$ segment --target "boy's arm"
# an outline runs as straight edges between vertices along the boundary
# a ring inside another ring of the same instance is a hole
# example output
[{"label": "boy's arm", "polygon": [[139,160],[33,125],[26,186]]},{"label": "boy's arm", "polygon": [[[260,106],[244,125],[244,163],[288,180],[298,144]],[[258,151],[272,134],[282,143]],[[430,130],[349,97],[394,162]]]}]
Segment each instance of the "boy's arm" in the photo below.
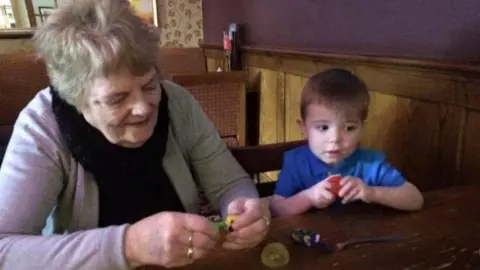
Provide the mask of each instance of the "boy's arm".
[{"label": "boy's arm", "polygon": [[400,210],[412,211],[419,210],[422,208],[424,200],[422,195],[418,188],[409,182],[405,181],[403,185],[394,187],[384,186],[378,186],[368,187],[367,197],[367,201],[391,207]]},{"label": "boy's arm", "polygon": [[383,154],[379,164],[376,184],[370,188],[366,196],[369,201],[391,207],[400,210],[413,211],[422,209],[423,204],[423,196],[416,186],[406,180],[401,173],[388,162],[386,160]]},{"label": "boy's arm", "polygon": [[303,213],[307,211],[312,207],[312,203],[307,195],[307,190],[304,190],[290,197],[286,198],[282,196],[278,195],[274,195],[271,200],[270,205],[270,209],[272,216],[277,217],[284,216],[295,215]]},{"label": "boy's arm", "polygon": [[312,206],[311,202],[305,191],[301,191],[298,174],[296,172],[294,159],[288,151],[284,155],[283,165],[276,184],[274,195],[270,202],[270,209],[272,216],[276,217],[299,214],[308,211]]}]

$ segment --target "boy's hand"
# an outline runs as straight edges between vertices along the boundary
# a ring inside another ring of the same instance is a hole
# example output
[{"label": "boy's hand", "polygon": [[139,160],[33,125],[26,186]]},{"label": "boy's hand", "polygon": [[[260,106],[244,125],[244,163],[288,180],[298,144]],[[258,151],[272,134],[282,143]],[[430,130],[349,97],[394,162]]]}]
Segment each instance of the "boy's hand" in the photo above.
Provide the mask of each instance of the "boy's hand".
[{"label": "boy's hand", "polygon": [[341,188],[339,192],[339,197],[343,198],[342,203],[345,204],[357,200],[361,200],[367,203],[371,202],[370,201],[371,193],[371,188],[364,184],[364,183],[361,179],[354,177],[347,176],[343,178],[340,182]]},{"label": "boy's hand", "polygon": [[325,208],[335,201],[335,195],[330,191],[331,185],[332,184],[328,182],[328,177],[320,182],[306,190],[306,193],[312,205],[317,208]]}]

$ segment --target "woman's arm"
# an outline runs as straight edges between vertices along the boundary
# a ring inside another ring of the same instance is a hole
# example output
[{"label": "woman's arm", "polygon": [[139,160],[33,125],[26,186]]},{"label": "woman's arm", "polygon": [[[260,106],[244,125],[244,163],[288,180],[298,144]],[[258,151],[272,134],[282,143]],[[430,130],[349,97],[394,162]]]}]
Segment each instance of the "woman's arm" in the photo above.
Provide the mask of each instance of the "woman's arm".
[{"label": "woman's arm", "polygon": [[274,195],[271,200],[270,205],[270,210],[273,216],[277,217],[284,216],[301,214],[313,207],[312,201],[308,195],[309,190],[302,190],[300,183],[301,176],[298,174],[298,170],[296,166],[295,158],[293,153],[291,151],[284,153],[282,167],[279,174],[275,187]]},{"label": "woman's arm", "polygon": [[48,215],[55,205],[57,200],[63,189],[65,176],[62,166],[59,136],[55,131],[56,124],[52,118],[46,118],[31,112],[23,111],[17,122],[6,152],[0,171],[0,261],[1,269],[15,270],[20,269],[129,269],[123,253],[123,242],[125,230],[125,226],[74,232],[66,235],[40,236]]},{"label": "woman's arm", "polygon": [[200,182],[213,206],[218,209],[221,208],[221,212],[225,214],[227,205],[234,199],[242,196],[250,198],[258,198],[259,194],[253,181],[240,165],[223,142],[218,132],[213,123],[208,117],[195,99],[191,95],[186,95],[188,100],[190,124],[194,131],[191,134],[192,147],[190,149],[189,154],[195,176]]},{"label": "woman's arm", "polygon": [[0,236],[0,261],[1,269],[15,270],[46,269],[56,270],[93,269],[130,269],[125,259],[123,252],[123,241],[125,229],[125,227],[113,227],[72,233],[67,235],[41,236],[31,234],[9,233],[3,233],[3,227]]}]

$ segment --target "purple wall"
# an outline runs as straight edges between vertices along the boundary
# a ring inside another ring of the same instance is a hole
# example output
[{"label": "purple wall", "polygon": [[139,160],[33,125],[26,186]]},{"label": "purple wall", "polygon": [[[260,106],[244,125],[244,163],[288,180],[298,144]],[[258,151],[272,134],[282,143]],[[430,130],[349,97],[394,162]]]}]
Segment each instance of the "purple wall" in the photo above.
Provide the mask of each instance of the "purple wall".
[{"label": "purple wall", "polygon": [[229,22],[244,23],[245,29],[244,43],[248,45],[266,46],[324,52],[402,57],[429,58],[475,62],[480,63],[480,0],[474,0],[362,0],[203,0],[204,26],[204,38],[206,43],[221,43],[222,31],[227,29]]}]

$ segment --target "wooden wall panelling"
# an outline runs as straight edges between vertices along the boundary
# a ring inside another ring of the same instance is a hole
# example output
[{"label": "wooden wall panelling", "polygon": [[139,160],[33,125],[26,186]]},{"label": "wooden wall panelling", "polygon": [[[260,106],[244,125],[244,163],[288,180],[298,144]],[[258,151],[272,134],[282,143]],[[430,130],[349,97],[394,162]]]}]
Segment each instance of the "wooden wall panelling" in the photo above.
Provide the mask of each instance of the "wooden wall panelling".
[{"label": "wooden wall panelling", "polygon": [[283,94],[284,89],[281,74],[271,70],[265,69],[259,69],[261,75],[260,92],[260,133],[259,144],[268,144],[272,142],[279,142],[284,141],[284,128],[285,128],[283,104],[284,104],[283,98],[284,92]]},{"label": "wooden wall panelling", "polygon": [[308,79],[308,77],[287,74],[285,77],[286,84],[285,107],[285,141],[291,141],[305,139],[297,123],[300,118],[300,108],[301,92]]},{"label": "wooden wall panelling", "polygon": [[[260,99],[259,132],[260,130],[259,144],[269,144],[272,142],[280,142],[285,141],[285,122],[284,99],[284,82],[283,73],[278,73],[278,72],[266,69],[255,69],[258,73],[260,77],[260,90],[259,88]],[[278,172],[269,172],[261,175],[260,181],[270,181],[278,178]]]},{"label": "wooden wall panelling", "polygon": [[245,60],[245,65],[248,67],[258,67],[294,75],[309,77],[316,73],[332,67],[343,68],[355,72],[355,66],[344,61],[320,61],[305,57],[301,57],[297,59],[291,56],[284,56],[254,53],[248,53],[244,56]]},{"label": "wooden wall panelling", "polygon": [[247,92],[259,92],[261,85],[262,73],[262,69],[254,67],[246,67],[247,73]]},{"label": "wooden wall panelling", "polygon": [[448,186],[452,184],[456,176],[456,150],[460,134],[463,112],[462,108],[445,105],[425,102],[372,92],[372,103],[362,139],[362,146],[373,148],[382,151],[387,154],[387,159],[396,167],[410,180],[424,190]]},{"label": "wooden wall panelling", "polygon": [[399,96],[428,102],[452,104],[454,105],[465,106],[465,100],[462,89],[458,89],[457,84],[461,79],[455,76],[419,70],[404,69],[400,67],[370,66],[360,66],[356,68],[356,75],[363,79],[370,90],[390,95]]},{"label": "wooden wall panelling", "polygon": [[466,94],[466,98],[468,107],[465,121],[466,125],[463,136],[463,140],[459,148],[460,155],[459,182],[462,183],[471,183],[480,181],[480,112],[479,108],[480,104],[480,80],[471,80],[468,82],[464,83],[464,88],[467,89]]},{"label": "wooden wall panelling", "polygon": [[290,75],[295,75],[303,77],[309,77],[322,69],[322,66],[317,65],[315,61],[304,59],[295,59],[287,57],[283,58],[283,56],[278,63],[279,65],[274,69],[276,69]]},{"label": "wooden wall panelling", "polygon": [[[385,152],[389,161],[401,170],[404,175],[423,190],[428,190],[453,185],[479,181],[480,141],[477,137],[480,132],[480,67],[455,64],[402,59],[376,58],[357,56],[347,56],[245,47],[245,64],[249,70],[253,68],[261,73],[262,116],[261,125],[261,143],[271,143],[282,142],[282,137],[278,135],[284,133],[283,142],[303,138],[295,122],[299,116],[299,98],[301,89],[309,76],[326,68],[340,67],[349,69],[365,81],[371,92],[371,106],[361,144]],[[284,103],[276,96],[278,86],[274,83],[278,77],[284,78]],[[278,119],[274,112],[284,110],[283,118]],[[279,125],[282,120],[284,125]]]},{"label": "wooden wall panelling", "polygon": [[206,59],[207,67],[207,71],[210,72],[216,72],[219,67],[222,68],[223,72],[228,70],[228,63],[227,63],[225,54],[224,54],[223,50],[213,49],[207,49],[203,48],[204,54]]},{"label": "wooden wall panelling", "polygon": [[372,93],[372,101],[364,142],[366,146],[381,150],[388,154],[389,160],[424,190],[452,185],[457,177],[459,148],[465,115],[465,108],[454,105],[465,104],[464,91],[458,78],[441,74],[429,73],[402,69],[394,70],[390,67],[381,69],[377,67],[357,67],[357,75],[365,80]]},{"label": "wooden wall panelling", "polygon": [[463,144],[462,153],[460,171],[459,182],[463,184],[467,183],[471,183],[480,181],[480,138],[480,113],[470,111],[467,116],[464,145]]},{"label": "wooden wall panelling", "polygon": [[[389,160],[405,174],[407,178],[412,180],[424,190],[451,185],[456,175],[456,153],[461,127],[463,112],[462,108],[436,102],[427,102],[384,93],[389,91],[381,91],[371,90],[372,98],[370,112],[362,142],[363,146],[386,152]],[[301,140],[303,137],[295,121],[299,118],[299,109],[301,89],[308,79],[308,77],[286,74],[285,79],[286,83],[285,108],[285,141]],[[390,85],[394,87],[404,81],[409,81],[404,77],[400,77],[400,81],[390,77]],[[265,137],[261,134],[264,141],[278,142]],[[454,91],[459,89],[445,89],[441,88],[438,89]],[[438,169],[439,163],[443,169]],[[435,178],[435,183],[431,181]]]},{"label": "wooden wall panelling", "polygon": [[462,81],[463,85],[460,87],[465,90],[463,94],[464,94],[465,103],[466,103],[465,107],[472,111],[479,113],[480,113],[480,78],[476,79],[470,78],[466,78]]}]

